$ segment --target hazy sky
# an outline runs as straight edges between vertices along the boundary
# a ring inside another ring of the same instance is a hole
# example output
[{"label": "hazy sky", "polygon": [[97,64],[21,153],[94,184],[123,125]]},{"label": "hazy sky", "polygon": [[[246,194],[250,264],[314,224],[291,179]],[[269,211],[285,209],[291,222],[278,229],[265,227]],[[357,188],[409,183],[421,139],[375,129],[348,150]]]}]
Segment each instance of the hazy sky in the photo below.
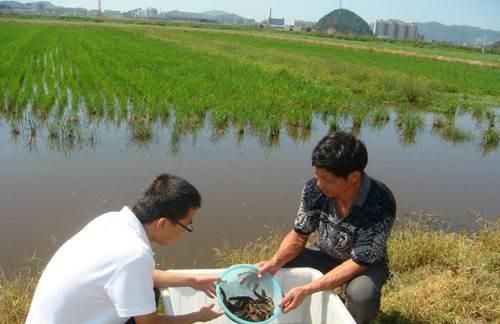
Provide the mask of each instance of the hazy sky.
[{"label": "hazy sky", "polygon": [[[377,19],[400,19],[407,22],[423,22],[436,21],[448,25],[467,25],[500,31],[500,0],[342,0],[342,7],[353,11],[369,23],[373,22]],[[103,8],[107,9],[124,11],[140,7],[154,7],[162,11],[179,10],[183,11],[200,12],[214,9],[222,10],[260,21],[268,17],[270,7],[273,7],[273,17],[286,18],[286,23],[292,24],[295,19],[312,21],[316,21],[332,10],[339,7],[339,0],[330,1],[322,0],[249,0],[245,1],[233,0],[141,0],[102,0]],[[70,7],[82,7],[90,9],[97,7],[98,0],[51,0],[52,4]],[[21,1],[22,2],[32,2],[37,0]]]}]

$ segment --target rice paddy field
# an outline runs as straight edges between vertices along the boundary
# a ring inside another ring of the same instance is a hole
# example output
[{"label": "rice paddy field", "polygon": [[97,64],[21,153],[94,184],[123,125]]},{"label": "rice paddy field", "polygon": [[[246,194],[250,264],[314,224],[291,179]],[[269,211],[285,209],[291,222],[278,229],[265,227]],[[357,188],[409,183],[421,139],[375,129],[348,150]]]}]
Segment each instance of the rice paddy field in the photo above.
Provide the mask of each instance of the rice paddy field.
[{"label": "rice paddy field", "polygon": [[401,128],[406,132],[413,133],[423,110],[443,114],[445,122],[439,125],[454,129],[453,119],[457,112],[472,111],[477,119],[485,122],[483,139],[487,145],[499,143],[495,113],[487,115],[489,108],[500,106],[500,66],[497,55],[481,55],[455,49],[438,49],[433,56],[428,48],[421,49],[377,42],[361,42],[264,31],[219,29],[208,26],[164,26],[125,24],[111,21],[106,23],[22,20],[3,18],[0,22],[0,91],[2,119],[8,122],[14,134],[27,130],[32,133],[38,128],[46,128],[49,137],[64,138],[76,132],[76,128],[105,121],[117,124],[128,121],[132,137],[147,139],[151,137],[152,121],[175,115],[175,131],[198,129],[207,119],[213,128],[222,132],[231,127],[242,133],[249,129],[271,137],[277,135],[282,129],[307,130],[315,114],[321,114],[323,121],[335,129],[340,119],[351,119],[357,126],[369,120],[379,122],[387,120],[387,107],[397,107]]},{"label": "rice paddy field", "polygon": [[417,218],[395,229],[389,243],[392,276],[383,291],[382,309],[376,323],[498,323],[499,186],[500,55],[427,43],[390,42],[342,35],[327,35],[274,31],[263,28],[139,20],[6,16],[0,14],[0,215],[0,322],[23,323],[42,268],[60,245],[98,215],[135,203],[140,187],[159,173],[170,172],[183,176],[198,187],[204,200],[194,233],[174,246],[155,251],[158,263],[164,268],[199,268],[224,267],[237,262],[256,262],[270,256],[295,218],[303,182],[312,177],[309,152],[326,133],[339,129],[353,132],[366,143],[371,158],[367,173],[387,184],[396,195],[399,219],[416,214]]}]

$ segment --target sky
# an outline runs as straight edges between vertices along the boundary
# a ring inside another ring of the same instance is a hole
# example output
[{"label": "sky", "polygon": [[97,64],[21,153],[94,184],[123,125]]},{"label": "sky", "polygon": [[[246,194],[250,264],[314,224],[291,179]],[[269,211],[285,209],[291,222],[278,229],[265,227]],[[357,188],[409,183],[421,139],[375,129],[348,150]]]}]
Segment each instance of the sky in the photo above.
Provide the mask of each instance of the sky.
[{"label": "sky", "polygon": [[[467,25],[500,31],[500,0],[342,0],[342,8],[353,11],[369,23],[373,23],[378,19],[398,19],[408,22],[423,22],[436,21],[446,25]],[[272,7],[273,17],[286,19],[286,24],[293,24],[294,20],[316,21],[334,9],[339,8],[340,0],[329,1],[323,0],[249,0],[245,1],[235,0],[130,0],[102,0],[103,9],[126,11],[136,8],[154,7],[163,11],[178,10],[182,11],[197,12],[212,10],[221,10],[262,21],[268,17],[270,8]],[[98,0],[50,0],[53,4],[68,7],[81,7],[89,9],[96,9]],[[32,2],[37,0],[21,1],[22,2]]]}]

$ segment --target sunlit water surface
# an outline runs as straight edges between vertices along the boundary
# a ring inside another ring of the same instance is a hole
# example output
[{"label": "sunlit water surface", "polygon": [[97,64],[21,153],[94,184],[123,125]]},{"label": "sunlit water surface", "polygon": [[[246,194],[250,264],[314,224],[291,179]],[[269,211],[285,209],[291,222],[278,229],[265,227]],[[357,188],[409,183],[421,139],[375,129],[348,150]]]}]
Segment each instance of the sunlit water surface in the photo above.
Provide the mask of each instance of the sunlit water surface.
[{"label": "sunlit water surface", "polygon": [[[213,267],[213,249],[222,246],[224,242],[235,244],[269,234],[270,229],[286,230],[292,227],[304,181],[311,177],[310,154],[316,144],[329,130],[319,119],[315,119],[309,135],[295,140],[283,130],[273,144],[247,132],[241,137],[231,131],[216,136],[207,125],[196,134],[183,136],[175,148],[169,126],[154,129],[152,140],[142,144],[131,141],[130,131],[125,124],[120,127],[101,125],[98,129],[95,141],[71,148],[55,145],[42,133],[32,141],[22,134],[14,137],[7,123],[0,123],[0,267],[11,267],[34,255],[47,259],[68,238],[99,214],[133,204],[143,187],[158,174],[165,172],[177,174],[191,181],[202,193],[202,207],[194,221],[195,231],[169,247],[155,247],[157,260],[170,267]],[[410,214],[440,219],[456,228],[469,228],[475,226],[478,218],[496,219],[500,214],[500,150],[484,151],[480,144],[481,136],[470,116],[461,116],[455,124],[470,130],[473,136],[470,141],[454,143],[439,136],[432,128],[432,115],[426,115],[426,127],[418,132],[413,144],[403,139],[393,120],[379,130],[364,125],[358,135],[366,143],[369,153],[368,174],[386,183],[396,195],[399,216]]]}]

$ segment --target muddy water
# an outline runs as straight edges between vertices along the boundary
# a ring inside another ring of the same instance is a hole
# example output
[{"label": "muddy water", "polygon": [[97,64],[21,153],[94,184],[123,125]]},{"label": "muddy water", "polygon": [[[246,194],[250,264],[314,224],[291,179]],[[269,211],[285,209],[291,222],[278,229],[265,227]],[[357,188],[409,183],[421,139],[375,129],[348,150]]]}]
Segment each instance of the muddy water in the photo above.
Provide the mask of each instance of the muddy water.
[{"label": "muddy water", "polygon": [[[43,258],[49,257],[66,239],[99,214],[133,204],[143,186],[159,173],[170,172],[186,178],[198,187],[203,197],[203,206],[194,222],[195,230],[171,246],[163,248],[155,247],[157,260],[172,267],[213,267],[212,250],[227,242],[235,244],[268,233],[270,228],[290,229],[297,209],[303,182],[312,176],[310,153],[316,143],[328,130],[317,118],[307,140],[295,140],[282,132],[278,145],[271,147],[263,145],[256,136],[246,135],[239,144],[234,134],[230,132],[214,143],[213,132],[206,127],[195,136],[191,135],[182,138],[179,152],[172,154],[170,128],[157,129],[151,142],[140,146],[131,144],[129,131],[125,128],[99,127],[97,142],[90,147],[83,146],[68,152],[54,150],[42,135],[28,146],[25,138],[12,138],[10,129],[4,122],[0,124],[0,266],[7,267],[18,264],[34,254]],[[362,126],[359,136],[366,142],[369,153],[368,174],[385,182],[395,192],[400,216],[406,213],[434,214],[456,226],[473,227],[478,216],[496,219],[500,214],[500,150],[495,150],[483,155],[478,132],[470,142],[454,143],[442,139],[431,130],[432,116],[427,116],[425,128],[417,134],[416,143],[405,145],[392,121],[380,130]],[[475,132],[475,123],[468,117],[461,117],[456,123]]]}]

